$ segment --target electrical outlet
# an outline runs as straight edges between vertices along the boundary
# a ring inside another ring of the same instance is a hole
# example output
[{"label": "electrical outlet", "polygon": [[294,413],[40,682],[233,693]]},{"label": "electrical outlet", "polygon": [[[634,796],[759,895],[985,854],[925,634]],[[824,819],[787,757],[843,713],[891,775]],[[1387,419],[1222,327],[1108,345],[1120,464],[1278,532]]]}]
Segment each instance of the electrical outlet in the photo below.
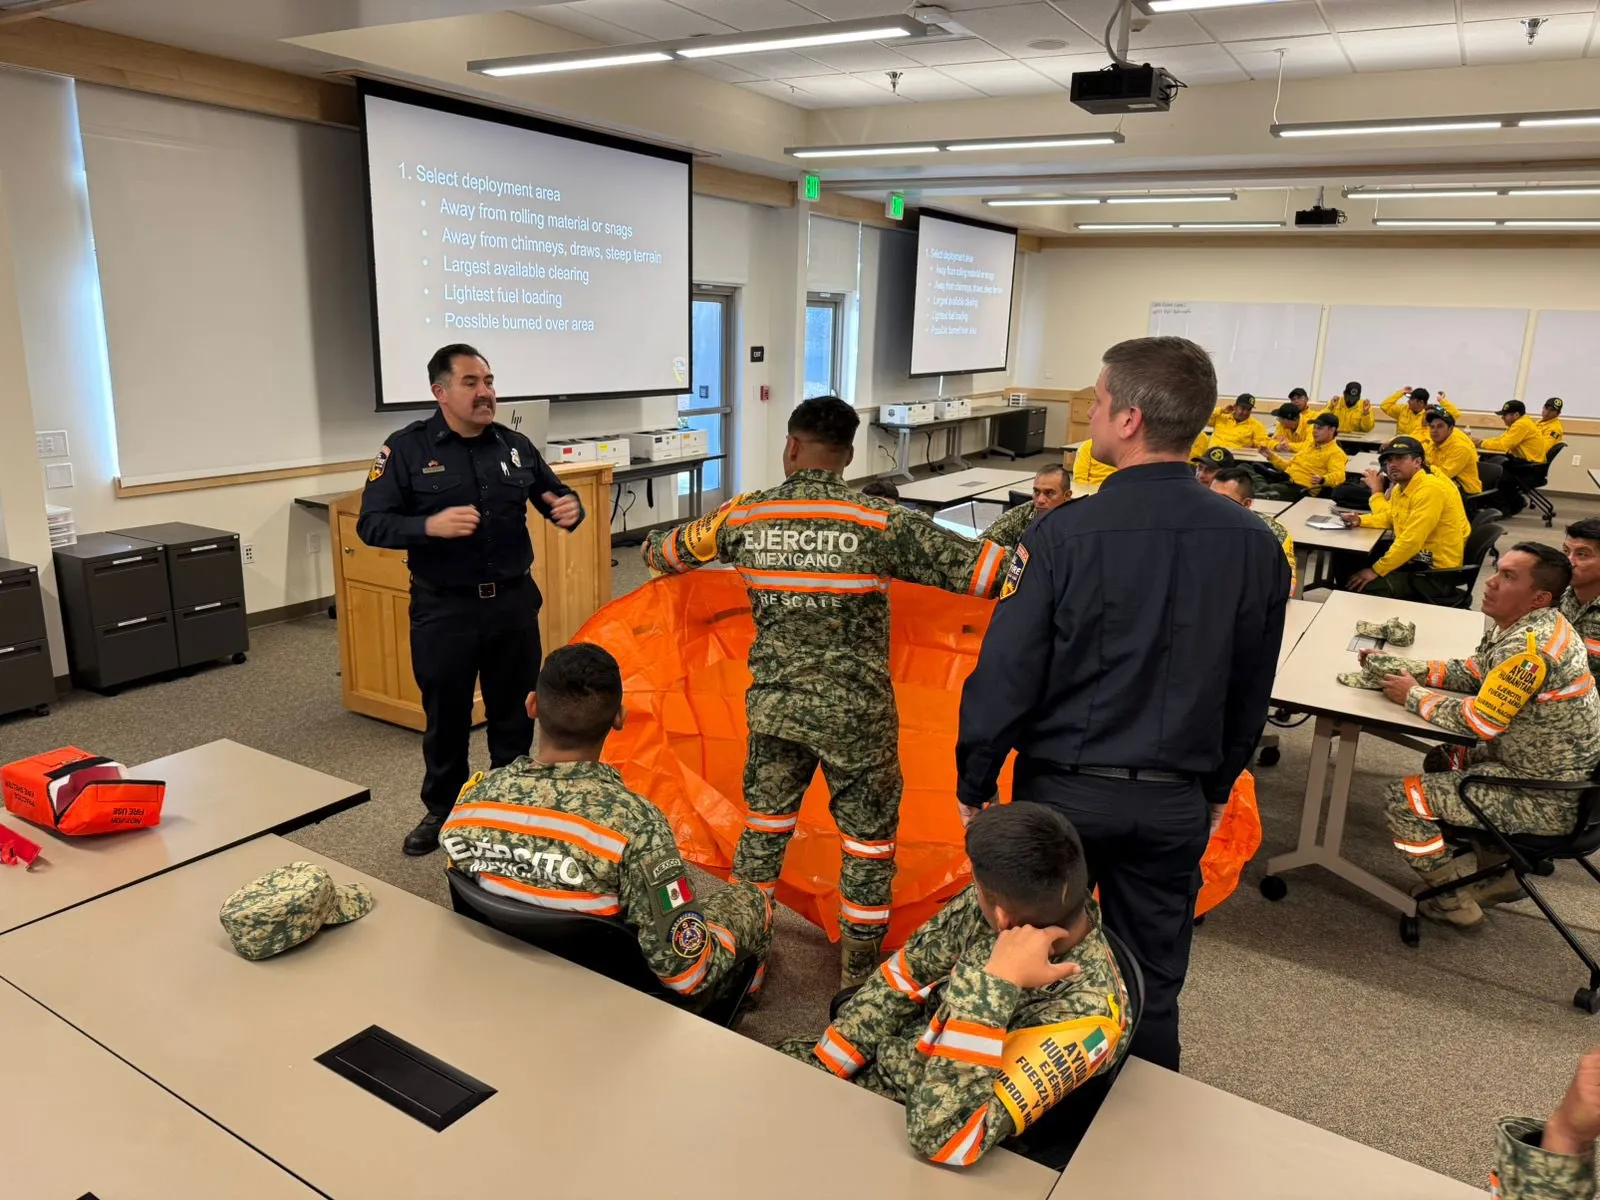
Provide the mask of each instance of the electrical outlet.
[{"label": "electrical outlet", "polygon": [[250,543],[242,543],[242,555],[243,563],[249,565],[255,563],[254,546]]},{"label": "electrical outlet", "polygon": [[1577,467],[1581,465],[1581,455],[1573,453],[1571,461],[1572,466]]},{"label": "electrical outlet", "polygon": [[322,549],[322,539],[320,531],[314,531],[307,534],[306,545],[308,555],[317,555],[321,553]]}]

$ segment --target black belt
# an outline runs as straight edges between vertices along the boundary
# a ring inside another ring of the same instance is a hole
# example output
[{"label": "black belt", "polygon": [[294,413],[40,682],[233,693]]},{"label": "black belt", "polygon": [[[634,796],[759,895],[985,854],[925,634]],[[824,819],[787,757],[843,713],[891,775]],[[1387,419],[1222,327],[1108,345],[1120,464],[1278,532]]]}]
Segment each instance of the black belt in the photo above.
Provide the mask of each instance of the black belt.
[{"label": "black belt", "polygon": [[1198,778],[1195,774],[1156,769],[1074,765],[1064,765],[1060,768],[1066,773],[1123,780],[1171,783],[1192,783]]},{"label": "black belt", "polygon": [[413,575],[412,580],[413,584],[422,586],[427,591],[444,595],[456,595],[473,597],[481,599],[491,599],[501,594],[521,588],[531,582],[531,576],[522,575],[499,581],[460,585],[440,585]]}]

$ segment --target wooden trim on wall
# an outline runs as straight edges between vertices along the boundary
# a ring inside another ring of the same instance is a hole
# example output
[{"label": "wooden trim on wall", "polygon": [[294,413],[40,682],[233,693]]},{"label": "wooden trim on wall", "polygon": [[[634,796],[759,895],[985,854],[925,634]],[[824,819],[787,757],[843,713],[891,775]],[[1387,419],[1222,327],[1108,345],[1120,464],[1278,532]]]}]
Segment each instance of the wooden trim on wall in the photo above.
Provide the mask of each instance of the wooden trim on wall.
[{"label": "wooden trim on wall", "polygon": [[68,76],[86,82],[297,120],[353,127],[357,124],[357,99],[354,87],[226,59],[45,18],[0,25],[0,63]]},{"label": "wooden trim on wall", "polygon": [[883,203],[841,193],[824,191],[819,200],[811,203],[811,213],[818,216],[857,222],[887,229],[904,231],[914,228],[914,222],[898,221],[886,216]]},{"label": "wooden trim on wall", "polygon": [[119,499],[150,495],[184,492],[221,487],[348,472],[367,469],[372,464],[370,459],[362,459],[299,467],[237,472],[221,475],[146,484],[124,485],[119,477],[113,480],[114,496]]},{"label": "wooden trim on wall", "polygon": [[22,0],[0,13],[0,25],[21,22],[42,16],[46,11],[67,7],[84,2],[84,0]]},{"label": "wooden trim on wall", "polygon": [[1105,248],[1157,250],[1179,248],[1241,249],[1266,246],[1277,249],[1288,245],[1318,247],[1445,250],[1460,249],[1518,250],[1523,249],[1600,249],[1600,234],[1521,232],[1497,232],[1425,235],[1358,231],[1321,233],[1306,231],[1287,230],[1280,232],[1253,234],[1185,235],[1173,234],[1048,237],[1041,239],[1043,251]]},{"label": "wooden trim on wall", "polygon": [[770,207],[784,208],[793,207],[795,203],[795,184],[791,181],[742,172],[696,160],[692,167],[692,190],[697,194]]},{"label": "wooden trim on wall", "polygon": [[1018,234],[1017,247],[1020,253],[1038,253],[1043,249],[1044,239],[1038,235]]}]

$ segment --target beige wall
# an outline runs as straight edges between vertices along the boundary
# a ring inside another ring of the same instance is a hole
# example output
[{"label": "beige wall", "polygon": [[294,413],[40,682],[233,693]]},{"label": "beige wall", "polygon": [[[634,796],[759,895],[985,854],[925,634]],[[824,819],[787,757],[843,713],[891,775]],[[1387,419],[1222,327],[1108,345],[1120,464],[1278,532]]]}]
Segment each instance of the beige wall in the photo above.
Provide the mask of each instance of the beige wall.
[{"label": "beige wall", "polygon": [[[1050,250],[1031,258],[1020,316],[1022,327],[1014,381],[1020,386],[1076,388],[1093,384],[1102,351],[1119,340],[1146,334],[1149,306],[1154,300],[1340,304],[1380,304],[1573,309],[1600,309],[1600,250],[1478,250],[1297,248],[1167,248],[1153,240],[1150,248]],[[1569,436],[1567,450],[1551,472],[1556,490],[1596,494],[1586,469],[1600,466],[1600,436]],[[1409,381],[1370,381],[1371,390],[1385,394]]]}]

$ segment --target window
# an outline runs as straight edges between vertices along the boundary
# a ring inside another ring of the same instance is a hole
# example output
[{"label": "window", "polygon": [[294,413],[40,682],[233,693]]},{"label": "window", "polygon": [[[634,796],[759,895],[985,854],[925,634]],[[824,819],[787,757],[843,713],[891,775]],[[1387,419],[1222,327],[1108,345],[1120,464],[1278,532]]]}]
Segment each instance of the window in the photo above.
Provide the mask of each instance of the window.
[{"label": "window", "polygon": [[803,398],[840,394],[843,333],[842,322],[843,311],[842,296],[828,293],[810,293],[807,298],[805,330]]},{"label": "window", "polygon": [[[679,427],[706,431],[707,452],[713,456],[725,453],[730,411],[733,324],[732,319],[732,292],[697,287],[692,302],[693,375],[690,391],[678,396]],[[710,495],[723,487],[725,460],[707,463],[704,468],[704,484],[708,506],[717,502]],[[688,495],[689,474],[678,476],[678,495]]]}]

